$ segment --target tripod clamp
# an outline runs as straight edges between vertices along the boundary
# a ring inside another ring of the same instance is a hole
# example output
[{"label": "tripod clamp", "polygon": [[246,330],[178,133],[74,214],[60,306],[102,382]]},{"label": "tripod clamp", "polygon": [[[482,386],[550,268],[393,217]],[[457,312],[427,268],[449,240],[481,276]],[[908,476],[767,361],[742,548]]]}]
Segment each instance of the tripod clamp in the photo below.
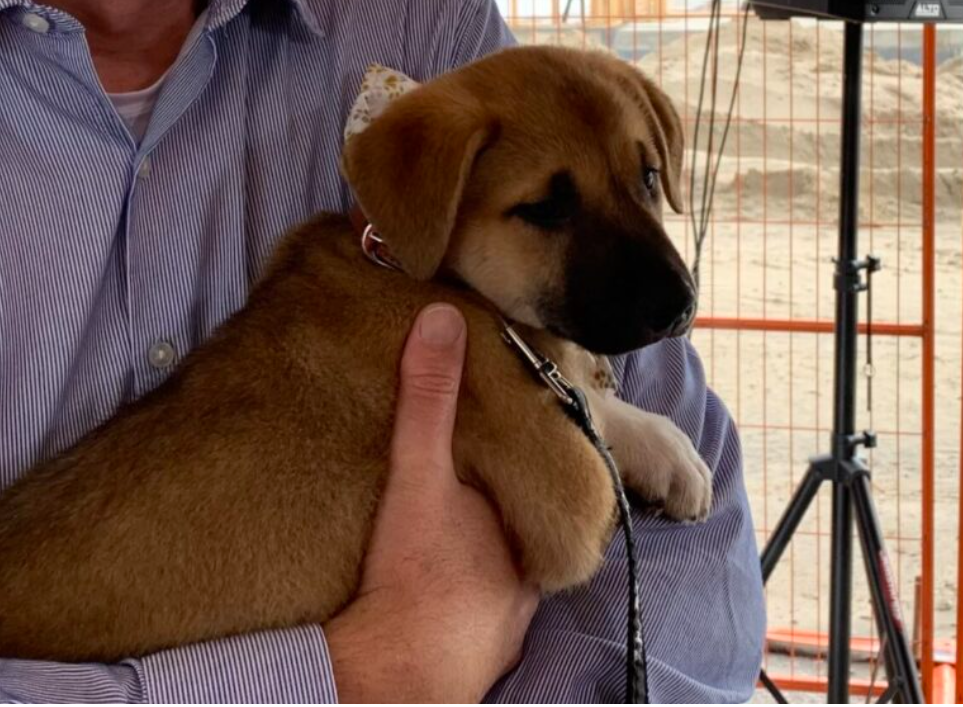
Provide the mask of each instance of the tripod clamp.
[{"label": "tripod clamp", "polygon": [[[842,263],[834,257],[833,261],[837,266],[834,282],[837,291],[846,291],[856,293],[868,291],[870,284],[870,279],[872,274],[881,270],[882,262],[880,258],[869,254],[864,260],[852,260]],[[867,274],[867,278],[863,280],[860,275],[865,270]]]},{"label": "tripod clamp", "polygon": [[[873,391],[872,380],[875,374],[875,368],[873,362],[873,302],[872,275],[882,269],[882,261],[878,256],[868,255],[865,259],[861,260],[854,259],[841,262],[834,257],[833,261],[836,265],[836,273],[834,279],[834,285],[837,292],[855,295],[859,293],[866,293],[867,300],[866,349],[866,362],[863,368],[864,374],[867,380],[866,399],[866,406],[868,411],[872,410]],[[866,274],[865,279],[860,276],[864,270]],[[864,445],[869,447],[875,445]]]},{"label": "tripod clamp", "polygon": [[868,467],[857,455],[857,449],[861,447],[871,449],[876,447],[878,439],[876,433],[869,429],[860,433],[849,435],[838,435],[833,437],[833,443],[834,449],[832,454],[817,456],[810,459],[810,465],[820,480],[846,484],[850,483],[856,476],[870,476],[870,471]]},{"label": "tripod clamp", "polygon": [[839,456],[840,459],[850,459],[855,457],[856,451],[859,447],[863,447],[867,449],[877,448],[878,440],[877,434],[871,430],[866,430],[860,433],[851,435],[842,435],[837,437],[836,444],[841,446],[838,451],[842,452]]}]

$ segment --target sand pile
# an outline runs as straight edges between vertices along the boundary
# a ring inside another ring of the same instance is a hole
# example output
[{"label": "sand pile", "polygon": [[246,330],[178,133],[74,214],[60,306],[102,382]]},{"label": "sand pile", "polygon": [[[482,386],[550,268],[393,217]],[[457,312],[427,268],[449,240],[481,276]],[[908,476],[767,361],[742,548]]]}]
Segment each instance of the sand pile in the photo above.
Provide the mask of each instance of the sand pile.
[{"label": "sand pile", "polygon": [[[767,22],[751,19],[749,25],[740,94],[717,190],[716,208],[721,215],[760,218],[776,213],[802,220],[832,220],[837,212],[843,36],[839,25]],[[920,219],[922,150],[922,68],[912,62],[880,56],[869,33],[865,66],[862,219],[874,222],[914,222]],[[959,219],[963,189],[963,57],[939,66],[937,114],[938,156],[937,202],[940,218]],[[673,39],[637,63],[646,72],[659,79],[686,118],[690,143],[698,96],[705,41],[704,31]],[[721,31],[716,146],[732,89],[741,29],[737,22],[727,22]],[[705,151],[707,130],[703,127],[698,149]],[[921,35],[904,36],[904,47]]]},{"label": "sand pile", "polygon": [[534,24],[528,27],[523,21],[512,27],[513,32],[520,43],[565,47],[600,51],[610,54],[616,53],[598,36],[586,34],[578,25],[547,28],[544,24]]}]

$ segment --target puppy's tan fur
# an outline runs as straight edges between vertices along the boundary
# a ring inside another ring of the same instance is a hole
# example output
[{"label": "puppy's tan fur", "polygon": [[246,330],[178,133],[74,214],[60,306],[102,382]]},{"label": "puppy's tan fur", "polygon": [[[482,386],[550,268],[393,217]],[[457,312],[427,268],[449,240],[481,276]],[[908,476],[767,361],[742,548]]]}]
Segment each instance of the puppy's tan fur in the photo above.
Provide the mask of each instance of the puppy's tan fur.
[{"label": "puppy's tan fur", "polygon": [[[585,203],[616,218],[623,210],[621,181],[637,182],[638,159],[620,164],[618,156],[639,142],[659,167],[668,201],[677,207],[682,148],[679,122],[662,93],[616,60],[557,49],[511,50],[454,73],[403,98],[345,151],[345,171],[370,217],[382,228],[410,276],[375,268],[362,257],[346,217],[325,214],[289,233],[246,307],[185,361],[171,379],[58,458],[32,471],[0,499],[0,656],[70,660],[111,660],[220,636],[328,619],[351,599],[385,476],[401,349],[418,309],[445,300],[459,307],[469,323],[469,347],[453,445],[458,477],[487,493],[499,509],[525,574],[547,592],[585,582],[596,571],[612,530],[614,497],[605,468],[590,444],[501,339],[495,309],[533,326],[522,328],[531,342],[553,357],[573,382],[589,391],[591,405],[630,486],[680,519],[705,516],[711,495],[708,472],[686,437],[664,419],[616,401],[595,356],[541,329],[537,300],[556,290],[566,263],[561,243],[504,214],[510,203],[538,197],[547,172],[564,167],[577,175]],[[565,82],[566,99],[532,90],[528,82],[542,75]],[[476,290],[444,283],[456,277]]]}]

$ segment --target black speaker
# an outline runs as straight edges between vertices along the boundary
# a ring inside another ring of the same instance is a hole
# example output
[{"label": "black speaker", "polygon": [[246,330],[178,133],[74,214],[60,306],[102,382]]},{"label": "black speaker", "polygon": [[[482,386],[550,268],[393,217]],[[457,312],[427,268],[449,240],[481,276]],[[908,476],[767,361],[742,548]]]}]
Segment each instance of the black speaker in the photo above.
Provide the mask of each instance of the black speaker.
[{"label": "black speaker", "polygon": [[749,0],[761,19],[787,19],[793,17],[813,17],[868,22],[963,22],[963,0],[878,0],[871,2],[856,0]]}]

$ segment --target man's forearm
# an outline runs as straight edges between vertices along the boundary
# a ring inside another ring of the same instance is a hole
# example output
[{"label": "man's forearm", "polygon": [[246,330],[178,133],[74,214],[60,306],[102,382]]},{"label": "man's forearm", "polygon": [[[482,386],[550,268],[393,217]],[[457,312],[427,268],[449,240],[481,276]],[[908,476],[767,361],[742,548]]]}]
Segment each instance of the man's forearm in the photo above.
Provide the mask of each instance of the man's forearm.
[{"label": "man's forearm", "polygon": [[337,694],[325,637],[319,626],[302,626],[294,629],[264,632],[193,645],[161,652],[115,665],[62,663],[0,659],[0,701],[43,702],[181,703],[185,702],[304,703],[336,703]]}]

